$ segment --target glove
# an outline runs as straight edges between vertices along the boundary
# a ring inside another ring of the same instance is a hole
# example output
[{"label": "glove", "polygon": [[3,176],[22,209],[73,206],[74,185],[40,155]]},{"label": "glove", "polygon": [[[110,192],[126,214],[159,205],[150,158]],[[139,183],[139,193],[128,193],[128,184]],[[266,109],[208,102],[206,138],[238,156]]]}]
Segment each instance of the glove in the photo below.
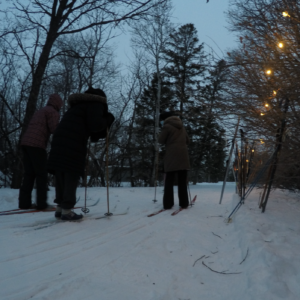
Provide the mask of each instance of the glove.
[{"label": "glove", "polygon": [[109,111],[104,118],[105,118],[106,123],[106,127],[102,130],[98,132],[95,132],[91,134],[91,142],[94,143],[98,141],[99,139],[103,139],[106,138],[107,134],[107,129],[111,129],[110,128],[115,119],[115,117]]},{"label": "glove", "polygon": [[106,137],[106,135],[107,131],[105,130],[101,130],[103,131],[91,133],[90,138],[91,138],[91,142],[94,143],[98,142],[99,139],[105,139]]}]

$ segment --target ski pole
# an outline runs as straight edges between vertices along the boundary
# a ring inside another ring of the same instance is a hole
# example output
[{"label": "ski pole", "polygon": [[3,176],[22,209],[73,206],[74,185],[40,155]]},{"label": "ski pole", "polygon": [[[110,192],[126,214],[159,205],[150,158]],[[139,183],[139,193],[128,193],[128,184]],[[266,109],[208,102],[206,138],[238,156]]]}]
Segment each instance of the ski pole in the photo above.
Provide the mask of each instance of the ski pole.
[{"label": "ski pole", "polygon": [[109,140],[108,135],[109,137],[109,131],[107,127],[106,145],[106,177],[107,193],[107,204],[108,212],[104,214],[106,215],[104,216],[110,216],[114,214],[109,211],[109,178],[108,161],[108,154]]},{"label": "ski pole", "polygon": [[159,200],[156,199],[157,183],[158,172],[159,158],[159,150],[158,148],[157,155],[157,164],[155,170],[155,184],[154,182],[155,188],[155,194],[153,202],[155,203]]},{"label": "ski pole", "polygon": [[187,180],[187,185],[189,196],[189,198],[190,206],[194,205],[192,203],[192,202],[190,190],[189,186],[189,182]]},{"label": "ski pole", "polygon": [[86,203],[87,197],[87,184],[88,168],[89,162],[90,146],[90,139],[89,142],[88,149],[87,153],[86,160],[85,179],[85,203],[83,208],[81,209],[85,214],[89,212],[89,208],[88,210]]}]

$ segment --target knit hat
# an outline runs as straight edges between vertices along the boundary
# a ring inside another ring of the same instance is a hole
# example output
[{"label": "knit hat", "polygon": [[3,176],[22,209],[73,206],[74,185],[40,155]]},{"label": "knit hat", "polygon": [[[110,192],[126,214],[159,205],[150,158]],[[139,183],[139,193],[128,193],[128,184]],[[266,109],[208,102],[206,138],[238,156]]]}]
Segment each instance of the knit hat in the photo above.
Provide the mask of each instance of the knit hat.
[{"label": "knit hat", "polygon": [[91,94],[96,95],[107,98],[106,95],[103,90],[99,89],[94,89],[94,88],[90,86],[87,91],[84,92],[87,94]]},{"label": "knit hat", "polygon": [[89,102],[100,102],[104,104],[105,104],[106,112],[108,109],[107,104],[107,100],[106,95],[103,90],[99,89],[94,89],[94,88],[90,86],[84,93],[73,94],[69,96],[68,101],[69,106],[72,107],[72,106],[78,104],[76,103]]},{"label": "knit hat", "polygon": [[179,116],[179,114],[175,112],[162,112],[159,117],[159,121],[163,121],[168,118],[172,116]]},{"label": "knit hat", "polygon": [[51,94],[49,97],[47,104],[47,105],[51,105],[52,106],[58,111],[59,111],[63,104],[63,102],[60,96],[58,95],[60,94]]}]

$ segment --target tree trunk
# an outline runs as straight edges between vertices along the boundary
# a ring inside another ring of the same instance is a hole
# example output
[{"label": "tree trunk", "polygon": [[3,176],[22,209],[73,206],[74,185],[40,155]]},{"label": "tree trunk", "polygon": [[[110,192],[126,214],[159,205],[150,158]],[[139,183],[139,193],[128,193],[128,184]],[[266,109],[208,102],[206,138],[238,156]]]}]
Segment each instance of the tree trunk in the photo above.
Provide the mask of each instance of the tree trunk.
[{"label": "tree trunk", "polygon": [[154,140],[154,162],[152,172],[152,176],[150,184],[151,187],[156,186],[157,176],[158,170],[159,150],[158,135],[159,137],[159,121],[160,109],[161,89],[161,77],[158,68],[157,78],[158,76],[158,79],[157,100],[155,114],[155,121]]},{"label": "tree trunk", "polygon": [[54,43],[57,37],[57,30],[54,28],[52,28],[52,32],[49,31],[46,41],[41,54],[35,71],[33,75],[31,88],[27,102],[25,115],[16,153],[16,158],[13,170],[13,174],[11,187],[16,189],[20,188],[22,180],[23,167],[22,162],[22,156],[20,144],[21,139],[32,117],[36,110],[37,102],[43,78],[48,62],[51,50]]}]

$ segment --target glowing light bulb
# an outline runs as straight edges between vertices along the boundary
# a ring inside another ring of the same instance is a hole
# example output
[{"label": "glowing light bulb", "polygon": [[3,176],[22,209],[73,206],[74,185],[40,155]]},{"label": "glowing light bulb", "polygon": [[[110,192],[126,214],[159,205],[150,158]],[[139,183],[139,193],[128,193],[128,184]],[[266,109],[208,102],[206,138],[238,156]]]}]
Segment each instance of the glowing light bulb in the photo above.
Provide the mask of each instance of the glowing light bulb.
[{"label": "glowing light bulb", "polygon": [[254,152],[254,149],[252,149],[252,152]]},{"label": "glowing light bulb", "polygon": [[274,95],[278,94],[277,93],[274,89],[273,94]]},{"label": "glowing light bulb", "polygon": [[267,71],[266,69],[266,74],[269,75],[273,74],[272,73],[272,72],[269,68]]},{"label": "glowing light bulb", "polygon": [[265,115],[263,114],[265,113],[260,113],[261,116]]},{"label": "glowing light bulb", "polygon": [[265,107],[269,107],[269,104],[267,103],[266,102]]},{"label": "glowing light bulb", "polygon": [[290,17],[290,16],[287,11],[283,11],[285,12],[282,12],[282,15],[285,17]]},{"label": "glowing light bulb", "polygon": [[281,42],[279,42],[278,45],[279,48],[283,48],[284,46],[285,45]]}]

